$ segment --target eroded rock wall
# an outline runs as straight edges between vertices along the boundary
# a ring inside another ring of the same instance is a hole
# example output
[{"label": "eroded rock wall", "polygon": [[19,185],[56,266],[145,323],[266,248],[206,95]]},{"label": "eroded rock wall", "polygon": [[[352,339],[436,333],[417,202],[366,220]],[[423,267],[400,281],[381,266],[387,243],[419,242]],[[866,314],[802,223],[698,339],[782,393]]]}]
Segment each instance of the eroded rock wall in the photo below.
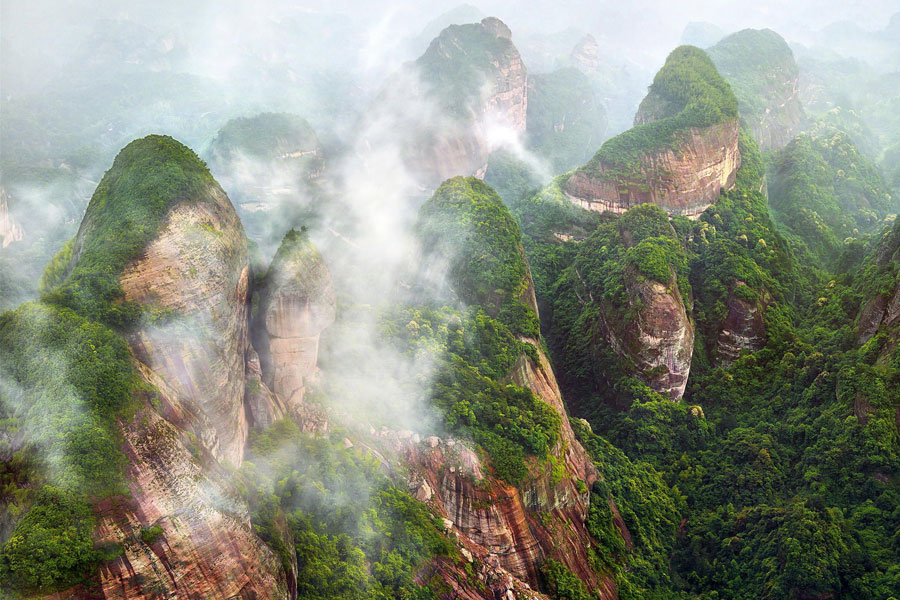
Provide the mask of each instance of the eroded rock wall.
[{"label": "eroded rock wall", "polygon": [[620,214],[640,204],[651,203],[659,206],[670,214],[696,217],[716,201],[721,190],[734,187],[736,174],[741,162],[738,144],[739,124],[735,118],[707,128],[691,128],[682,135],[682,141],[675,147],[640,156],[639,177],[622,177],[608,165],[601,163],[593,170],[583,168],[574,172],[564,184],[563,190],[572,202],[588,210],[609,211]]}]

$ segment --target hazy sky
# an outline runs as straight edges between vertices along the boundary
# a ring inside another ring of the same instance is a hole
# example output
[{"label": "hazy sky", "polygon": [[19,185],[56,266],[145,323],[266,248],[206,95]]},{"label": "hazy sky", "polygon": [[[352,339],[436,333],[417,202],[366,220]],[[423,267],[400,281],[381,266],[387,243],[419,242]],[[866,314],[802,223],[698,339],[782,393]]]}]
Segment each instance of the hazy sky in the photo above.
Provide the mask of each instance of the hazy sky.
[{"label": "hazy sky", "polygon": [[[425,3],[416,0],[315,2],[276,0],[245,2],[229,0],[215,2],[171,0],[148,2],[101,0],[2,0],[2,59],[4,71],[27,70],[31,79],[47,78],[81,48],[100,19],[130,19],[161,32],[172,32],[201,52],[204,46],[212,56],[227,62],[229,48],[277,51],[278,43],[298,41],[280,39],[272,28],[284,19],[307,15],[344,14],[363,36],[361,50],[357,55],[361,63],[406,58],[396,51],[404,39],[416,35],[430,20],[461,3],[453,0]],[[772,27],[790,40],[804,41],[812,33],[836,21],[849,20],[868,30],[884,29],[891,15],[900,11],[900,0],[815,1],[735,0],[688,0],[684,1],[636,0],[626,2],[607,0],[530,0],[486,0],[469,2],[484,13],[496,16],[509,23],[515,35],[537,32],[550,33],[571,27],[591,33],[634,55],[635,62],[659,61],[679,40],[685,25],[691,21],[708,21],[727,31],[748,27]],[[361,40],[348,40],[351,45]]]}]

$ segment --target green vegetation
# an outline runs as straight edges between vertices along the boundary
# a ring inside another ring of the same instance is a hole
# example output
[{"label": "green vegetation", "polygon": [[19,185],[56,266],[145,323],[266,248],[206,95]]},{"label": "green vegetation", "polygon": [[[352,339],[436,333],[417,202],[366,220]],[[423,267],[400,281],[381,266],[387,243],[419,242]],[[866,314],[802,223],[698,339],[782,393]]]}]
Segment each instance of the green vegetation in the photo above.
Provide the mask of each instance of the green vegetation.
[{"label": "green vegetation", "polygon": [[494,189],[508,207],[516,200],[532,195],[541,185],[538,175],[530,166],[516,156],[514,152],[506,148],[501,148],[491,153],[488,160],[488,164],[484,179],[485,183]]},{"label": "green vegetation", "polygon": [[[625,340],[624,328],[636,318],[641,306],[632,284],[646,278],[665,284],[676,282],[685,306],[690,307],[692,293],[686,254],[666,212],[654,205],[646,204],[631,209],[620,217],[607,214],[593,233],[578,245],[576,256],[558,277],[552,289],[552,327],[547,337],[557,365],[563,365],[560,376],[568,395],[567,400],[575,405],[599,392],[615,403],[630,401],[631,386],[613,386],[619,379],[635,375],[633,363],[605,341],[604,327],[609,327],[616,339]],[[641,394],[656,395],[645,386]]]},{"label": "green vegetation", "polygon": [[548,595],[555,600],[591,600],[593,596],[589,592],[585,584],[564,565],[553,559],[549,559],[542,565],[541,574],[545,580]]},{"label": "green vegetation", "polygon": [[17,434],[18,467],[13,466],[5,503],[22,517],[14,521],[12,533],[0,551],[0,580],[7,594],[48,593],[84,581],[107,554],[92,545],[93,503],[110,496],[129,493],[124,472],[126,461],[116,420],[128,417],[141,398],[154,392],[135,375],[127,342],[112,327],[128,327],[139,317],[143,308],[123,301],[118,278],[125,266],[157,232],[169,207],[204,192],[205,187],[216,184],[202,162],[188,149],[169,137],[149,136],[129,144],[119,154],[92,197],[77,239],[65,245],[47,268],[42,279],[43,303],[25,304],[0,316],[0,372],[2,376],[2,422],[4,431]]},{"label": "green vegetation", "polygon": [[790,47],[779,34],[769,29],[745,29],[725,37],[706,51],[718,70],[732,88],[738,100],[741,116],[757,121],[771,107],[782,102],[794,93],[793,87],[799,72]]},{"label": "green vegetation", "polygon": [[417,232],[427,258],[448,261],[452,289],[463,302],[483,306],[487,313],[503,322],[516,334],[538,339],[539,325],[536,313],[529,303],[529,272],[520,240],[518,227],[498,195],[485,183],[474,177],[456,177],[444,182],[420,210]]},{"label": "green vegetation", "polygon": [[168,210],[177,203],[205,193],[208,187],[217,185],[203,162],[189,149],[170,137],[153,135],[132,142],[122,149],[94,192],[80,229],[78,261],[61,284],[44,295],[44,301],[71,309],[92,319],[118,327],[124,327],[136,322],[142,308],[123,300],[118,278],[125,267],[157,233]]},{"label": "green vegetation", "polygon": [[565,68],[549,73],[529,76],[527,115],[527,141],[530,148],[539,155],[549,160],[554,172],[564,172],[584,163],[603,139],[607,126],[605,109],[595,93],[588,77],[574,68]]},{"label": "green vegetation", "polygon": [[12,465],[11,475],[24,474],[6,482],[7,508],[22,515],[0,551],[0,580],[5,591],[27,593],[58,590],[83,580],[98,563],[102,555],[94,548],[91,536],[94,520],[90,504],[109,495],[128,493],[124,480],[125,458],[115,420],[133,406],[135,393],[142,388],[132,369],[129,350],[124,340],[105,326],[86,319],[68,309],[38,304],[28,304],[0,316],[0,371],[3,377],[3,430],[25,433],[24,447],[17,452],[21,466]]},{"label": "green vegetation", "polygon": [[99,562],[100,554],[95,548],[91,537],[95,521],[90,506],[79,497],[53,487],[45,486],[37,494],[34,507],[21,519],[0,553],[0,579],[6,592],[14,590],[28,591],[61,589],[83,581],[85,575],[90,573]]},{"label": "green vegetation", "polygon": [[890,193],[876,166],[858,151],[848,135],[831,127],[819,124],[815,129],[796,138],[776,156],[776,166],[770,187],[770,202],[775,218],[786,227],[794,243],[816,260],[819,266],[831,267],[841,253],[845,239],[872,233],[883,227],[885,218],[897,210],[897,202]]},{"label": "green vegetation", "polygon": [[157,541],[164,533],[162,527],[158,525],[154,525],[150,527],[142,527],[140,533],[140,538],[146,545],[151,545]]},{"label": "green vegetation", "polygon": [[225,163],[241,155],[258,159],[281,159],[285,153],[303,151],[318,150],[319,143],[315,132],[306,120],[296,115],[285,113],[262,113],[251,117],[236,118],[229,121],[221,128],[210,146],[210,151],[215,160]]},{"label": "green vegetation", "polygon": [[681,135],[691,128],[708,127],[737,117],[737,101],[729,86],[721,77],[709,57],[700,49],[690,46],[681,46],[671,53],[662,69],[657,74],[638,112],[645,116],[645,122],[607,141],[587,164],[580,168],[590,173],[598,173],[601,166],[612,170],[612,177],[636,177],[642,155],[666,148],[677,148]]},{"label": "green vegetation", "polygon": [[510,39],[496,36],[479,23],[460,25],[451,25],[445,29],[432,42],[424,54],[414,62],[436,103],[447,114],[462,118],[468,118],[473,110],[481,105],[481,89],[486,82],[495,82],[500,75],[498,63],[503,64],[506,57],[517,53]]},{"label": "green vegetation", "polygon": [[[624,600],[659,599],[678,597],[674,592],[668,562],[675,543],[680,517],[684,510],[684,501],[677,487],[670,488],[663,480],[660,473],[648,463],[632,461],[622,452],[577,420],[573,420],[572,425],[577,437],[593,459],[601,477],[594,485],[586,524],[590,532],[600,544],[591,550],[592,567],[601,572],[611,572],[615,577],[619,595]],[[628,531],[628,543],[623,537],[609,503],[614,503],[624,525]]]},{"label": "green vegetation", "polygon": [[522,356],[537,360],[536,348],[530,344],[517,340],[507,326],[475,307],[463,312],[444,307],[439,309],[409,309],[393,313],[384,323],[384,335],[393,340],[411,357],[430,356],[437,360],[439,366],[431,391],[431,402],[444,414],[446,427],[452,432],[474,440],[485,450],[498,477],[512,483],[521,483],[528,475],[527,457],[532,455],[545,460],[559,436],[560,418],[554,410],[527,389],[504,382],[514,365]]},{"label": "green vegetation", "polygon": [[[337,432],[330,438],[303,435],[294,423],[284,420],[251,439],[250,452],[241,470],[243,490],[251,505],[253,528],[279,553],[286,567],[295,557],[298,568],[298,597],[314,599],[332,599],[407,598],[417,600],[435,599],[438,595],[428,586],[417,583],[414,578],[432,559],[444,557],[453,560],[460,560],[454,546],[443,536],[441,523],[427,508],[386,478],[376,457],[366,450],[345,449]],[[294,545],[291,549],[284,542],[292,537]]]}]

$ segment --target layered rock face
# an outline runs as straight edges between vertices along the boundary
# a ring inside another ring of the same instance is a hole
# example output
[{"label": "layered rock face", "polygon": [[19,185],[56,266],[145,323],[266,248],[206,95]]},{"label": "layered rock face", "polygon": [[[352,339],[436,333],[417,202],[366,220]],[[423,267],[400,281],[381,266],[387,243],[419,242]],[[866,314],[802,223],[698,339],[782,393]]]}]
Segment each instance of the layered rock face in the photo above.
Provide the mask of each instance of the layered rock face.
[{"label": "layered rock face", "polygon": [[[414,89],[390,90],[382,95],[381,103],[395,106],[385,109],[403,111],[391,117],[410,126],[414,132],[404,143],[404,158],[426,186],[435,187],[443,180],[456,175],[473,175],[484,177],[489,153],[495,149],[490,139],[489,129],[500,128],[519,133],[525,132],[527,105],[527,74],[524,63],[512,42],[510,29],[498,19],[489,17],[475,24],[449,26],[434,39],[425,53],[414,64]],[[428,107],[422,115],[409,114],[409,101]],[[408,86],[409,81],[398,81],[388,87]]]},{"label": "layered rock face", "polygon": [[735,360],[743,350],[755,351],[764,347],[766,343],[765,309],[769,300],[768,295],[753,302],[740,298],[736,293],[736,289],[747,285],[739,280],[735,285],[735,289],[729,295],[727,302],[727,315],[721,326],[716,343],[717,355],[722,364],[729,364]]},{"label": "layered rock face", "polygon": [[692,363],[695,331],[691,316],[693,299],[690,294],[682,293],[679,283],[687,281],[687,259],[666,213],[656,205],[642,205],[617,218],[609,218],[581,243],[576,258],[556,283],[557,290],[552,309],[551,343],[556,352],[556,359],[571,366],[564,381],[569,391],[582,403],[593,404],[598,396],[616,404],[620,396],[609,384],[624,377],[634,377],[670,400],[679,400],[684,392]]},{"label": "layered rock face", "polygon": [[589,162],[568,176],[561,188],[571,201],[587,209],[620,213],[643,203],[657,204],[671,215],[695,217],[716,201],[720,191],[732,188],[741,162],[738,140],[740,129],[737,112],[737,100],[707,55],[696,47],[682,46],[671,53],[650,87],[635,116],[633,128],[607,141]]},{"label": "layered rock face", "polygon": [[[192,152],[171,138],[148,136],[124,149],[97,190],[111,190],[105,197],[99,191],[86,214],[74,246],[73,265],[93,251],[91,240],[123,212],[110,209],[106,203],[132,206],[130,215],[139,214],[154,200],[167,207],[152,238],[140,248],[118,277],[124,301],[140,305],[145,317],[127,333],[137,374],[148,386],[135,401],[141,407],[131,420],[120,419],[129,495],[109,497],[97,506],[98,524],[93,535],[98,543],[121,544],[123,553],[101,565],[97,585],[86,591],[81,586],[67,592],[73,598],[155,599],[160,598],[289,598],[296,595],[292,568],[284,569],[281,561],[252,529],[247,506],[233,487],[224,463],[241,464],[249,423],[245,401],[245,381],[255,368],[248,335],[249,273],[247,242],[240,222],[227,196]],[[261,388],[255,409],[276,418],[278,409],[272,394]],[[171,173],[191,177],[189,185],[171,197]],[[291,546],[288,532],[283,541]]]},{"label": "layered rock face", "polygon": [[315,374],[320,333],[334,321],[336,307],[330,272],[315,247],[302,232],[292,231],[287,234],[268,271],[266,282],[260,293],[260,300],[254,333],[256,346],[259,350],[263,380],[284,403],[289,413],[297,417],[303,414],[304,381]]},{"label": "layered rock face", "polygon": [[9,210],[8,203],[9,196],[4,188],[0,187],[0,243],[2,248],[5,248],[14,242],[24,240],[24,231],[11,214]]},{"label": "layered rock face", "polygon": [[[293,581],[286,578],[280,559],[253,531],[246,506],[228,482],[230,477],[208,456],[198,461],[196,453],[205,454],[186,435],[187,423],[174,424],[169,419],[188,412],[152,373],[145,371],[144,376],[157,384],[166,419],[149,409],[139,412],[130,424],[123,426],[126,454],[131,459],[128,474],[131,496],[103,502],[98,508],[99,522],[94,536],[99,543],[123,543],[123,555],[103,565],[99,572],[101,598],[125,600],[148,600],[163,597],[222,598],[289,598],[295,595]],[[285,542],[292,544],[288,533]]]},{"label": "layered rock face", "polygon": [[[863,306],[857,318],[857,329],[860,343],[864,343],[870,340],[883,327],[889,327],[900,322],[900,286],[895,282],[893,289],[888,295],[879,294],[869,299]],[[888,269],[892,261],[897,261],[897,253],[900,248],[900,229],[896,225],[891,231],[884,235],[874,254],[874,266],[882,272]]]},{"label": "layered rock face", "polygon": [[591,34],[586,34],[577,42],[570,55],[571,60],[580,69],[586,72],[593,72],[597,71],[601,64],[601,50],[595,38]]},{"label": "layered rock face", "polygon": [[[615,582],[592,571],[587,551],[594,543],[586,528],[590,486],[599,477],[593,462],[573,433],[557,381],[540,341],[522,332],[538,330],[537,309],[533,282],[515,223],[495,192],[482,182],[472,177],[447,180],[420,210],[418,232],[424,242],[426,262],[435,255],[449,262],[451,288],[464,303],[481,307],[504,322],[520,341],[531,345],[535,354],[522,352],[499,383],[513,384],[529,390],[560,416],[560,434],[549,458],[530,460],[528,474],[520,485],[514,487],[494,476],[471,449],[455,441],[433,438],[399,444],[396,449],[410,469],[409,484],[418,499],[430,503],[438,513],[447,517],[447,525],[468,553],[490,568],[483,576],[489,588],[484,597],[532,597],[539,584],[538,568],[550,557],[560,561],[604,598],[615,598]],[[553,476],[553,462],[564,467],[562,475]]]},{"label": "layered rock face", "polygon": [[[600,162],[595,169],[579,169],[569,177],[563,189],[571,201],[587,209],[622,213],[635,206],[645,203],[656,204],[672,215],[696,217],[716,201],[720,191],[733,188],[741,159],[738,147],[739,122],[735,119],[706,128],[692,128],[684,133],[678,146],[640,156],[639,177],[618,178],[616,166]],[[646,117],[640,114],[636,120]]]},{"label": "layered rock face", "polygon": [[246,360],[249,344],[248,321],[250,271],[246,239],[240,222],[229,200],[221,188],[216,185],[206,188],[200,196],[178,204],[169,212],[161,230],[137,259],[131,262],[120,276],[120,283],[126,299],[167,315],[160,325],[147,322],[130,336],[136,357],[169,384],[180,400],[194,416],[196,433],[215,458],[240,465],[248,430],[244,407]]},{"label": "layered rock face", "polygon": [[626,289],[631,302],[640,306],[636,321],[625,325],[624,337],[619,348],[631,357],[642,379],[654,390],[676,401],[683,396],[690,370],[694,340],[694,330],[681,297],[674,274],[668,284],[637,277],[632,273],[626,273]]},{"label": "layered rock face", "polygon": [[[477,575],[488,586],[485,594],[463,588],[457,592],[461,598],[503,598],[511,591],[516,598],[544,598],[539,592],[539,568],[549,557],[558,560],[580,578],[604,600],[617,598],[615,582],[611,577],[600,576],[591,569],[586,550],[594,543],[584,523],[587,515],[590,487],[599,476],[589,456],[574,436],[553,371],[543,351],[538,350],[539,362],[523,356],[510,372],[509,381],[529,389],[558,412],[562,421],[561,438],[552,452],[565,466],[565,476],[554,482],[548,466],[534,468],[526,482],[516,487],[495,478],[472,450],[462,442],[434,437],[420,441],[416,438],[388,436],[390,444],[406,466],[411,492],[445,518],[445,525],[463,549],[464,556],[477,559],[483,571]],[[578,480],[584,482],[585,491],[578,491]],[[443,573],[438,568],[438,573],[449,577],[452,586],[452,573]]]},{"label": "layered rock face", "polygon": [[803,128],[806,118],[800,99],[800,74],[791,49],[781,36],[769,29],[758,30],[746,29],[727,36],[709,49],[708,53],[722,75],[727,80],[734,90],[739,102],[739,109],[759,147],[765,151],[777,150],[784,147]]}]

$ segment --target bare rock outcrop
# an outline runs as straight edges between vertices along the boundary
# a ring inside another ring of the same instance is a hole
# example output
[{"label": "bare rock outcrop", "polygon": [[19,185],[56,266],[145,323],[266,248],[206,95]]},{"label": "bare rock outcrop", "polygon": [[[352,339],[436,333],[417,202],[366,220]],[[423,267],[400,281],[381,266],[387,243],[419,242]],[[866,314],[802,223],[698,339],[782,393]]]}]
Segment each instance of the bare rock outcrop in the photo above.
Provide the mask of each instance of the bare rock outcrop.
[{"label": "bare rock outcrop", "polygon": [[[118,417],[129,494],[108,497],[95,507],[98,522],[93,534],[97,544],[120,545],[123,553],[102,563],[90,589],[79,586],[63,593],[72,598],[156,599],[161,598],[259,598],[288,599],[296,596],[295,566],[284,564],[251,527],[249,508],[233,485],[233,468],[240,465],[251,419],[276,419],[280,412],[276,402],[260,388],[253,411],[246,408],[247,380],[259,372],[249,341],[250,270],[246,235],[230,201],[196,155],[171,137],[148,136],[124,148],[96,191],[75,240],[70,271],[83,277],[82,260],[95,265],[98,253],[110,256],[102,243],[107,232],[141,227],[147,235],[121,258],[122,271],[115,277],[120,289],[112,302],[136,308],[140,319],[123,327],[137,376],[146,384],[134,390],[137,413]],[[289,548],[293,545],[287,528],[279,533]]]},{"label": "bare rock outcrop", "polygon": [[18,223],[10,212],[8,204],[9,196],[4,187],[0,187],[0,243],[2,248],[5,248],[14,242],[24,240],[24,230]]},{"label": "bare rock outcrop", "polygon": [[255,343],[259,352],[264,383],[281,399],[290,415],[299,416],[305,411],[304,398],[305,381],[316,374],[319,338],[321,332],[334,321],[336,308],[334,292],[330,273],[321,256],[304,232],[292,230],[285,237],[269,268],[264,286],[260,291],[259,305],[254,328]]},{"label": "bare rock outcrop", "polygon": [[215,458],[240,465],[248,430],[244,406],[246,357],[249,346],[248,319],[250,271],[246,239],[240,222],[228,198],[218,185],[208,187],[190,202],[180,202],[170,210],[159,233],[145,248],[139,258],[130,262],[119,278],[126,300],[148,307],[162,316],[158,321],[149,319],[129,337],[136,357],[168,383],[182,402],[196,417],[195,432]]},{"label": "bare rock outcrop", "polygon": [[635,116],[633,128],[605,142],[591,160],[568,176],[562,187],[571,201],[587,209],[622,213],[639,204],[650,203],[661,207],[671,215],[696,217],[717,200],[720,191],[733,188],[740,165],[738,103],[731,89],[719,74],[709,57],[700,49],[690,46],[680,46],[671,53],[650,87]]},{"label": "bare rock outcrop", "polygon": [[706,128],[692,128],[685,132],[677,146],[664,148],[641,156],[638,177],[620,178],[615,166],[599,161],[592,169],[584,168],[575,171],[564,184],[564,191],[572,202],[590,210],[622,213],[635,206],[645,203],[657,204],[672,215],[697,216],[716,201],[721,190],[734,187],[736,174],[741,162],[738,146],[739,123],[735,118]]},{"label": "bare rock outcrop", "polygon": [[602,63],[600,47],[596,39],[591,34],[586,34],[577,42],[570,55],[572,62],[582,71],[588,73],[597,72]]},{"label": "bare rock outcrop", "polygon": [[673,400],[679,400],[684,392],[691,366],[694,338],[694,330],[683,301],[674,274],[668,283],[664,284],[641,277],[626,272],[626,290],[633,304],[638,306],[637,318],[625,326],[623,339],[615,344],[634,361],[637,372],[650,387]]},{"label": "bare rock outcrop", "polygon": [[743,281],[737,281],[726,302],[728,311],[719,331],[716,344],[718,358],[724,364],[728,364],[734,361],[744,349],[754,351],[764,347],[767,339],[765,321],[765,309],[770,299],[768,294],[764,294],[759,298],[752,300],[740,297],[738,288],[747,287]]},{"label": "bare rock outcrop", "polygon": [[[187,435],[185,430],[159,416],[154,410],[145,409],[129,424],[123,426],[126,454],[131,459],[128,474],[130,498],[118,497],[98,505],[99,522],[94,536],[98,543],[122,543],[123,554],[102,566],[99,575],[100,597],[119,600],[148,600],[163,597],[232,598],[289,598],[295,593],[277,556],[253,531],[247,508],[229,484],[229,476],[214,464],[214,460]],[[177,398],[163,395],[162,402],[177,411]]]},{"label": "bare rock outcrop", "polygon": [[448,26],[431,43],[425,53],[412,64],[411,68],[388,81],[371,114],[374,119],[383,119],[396,125],[390,128],[391,137],[400,132],[403,158],[415,176],[424,186],[432,188],[447,178],[458,175],[485,176],[488,155],[496,148],[490,130],[501,129],[524,134],[527,114],[527,72],[507,26],[498,19],[489,16],[478,23]]}]

